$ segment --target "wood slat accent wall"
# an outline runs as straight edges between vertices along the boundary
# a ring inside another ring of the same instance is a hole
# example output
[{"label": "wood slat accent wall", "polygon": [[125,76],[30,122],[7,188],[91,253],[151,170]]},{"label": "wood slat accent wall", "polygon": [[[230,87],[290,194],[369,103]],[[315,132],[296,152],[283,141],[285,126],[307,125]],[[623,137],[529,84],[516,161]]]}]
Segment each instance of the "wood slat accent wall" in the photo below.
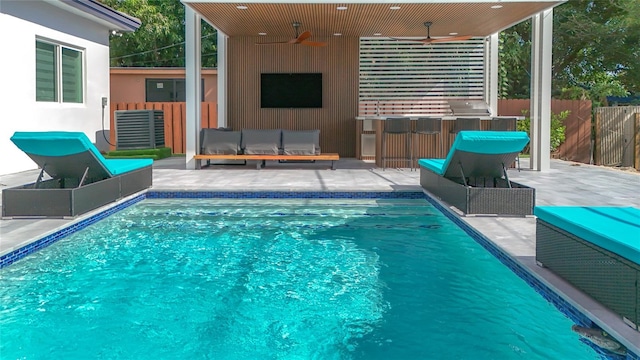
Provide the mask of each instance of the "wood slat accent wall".
[{"label": "wood slat accent wall", "polygon": [[[185,153],[186,104],[183,102],[164,102],[166,103],[153,102],[149,103],[112,103],[110,106],[110,129],[115,129],[114,120],[114,111],[119,110],[163,110],[164,116],[165,145],[171,148],[173,153]],[[217,103],[213,102],[202,102],[201,128],[213,128],[217,127]],[[110,142],[114,145],[116,140],[115,131],[110,131]],[[113,151],[115,147],[111,147]]]},{"label": "wood slat accent wall", "polygon": [[[358,113],[358,61],[359,45],[358,38],[333,37],[327,47],[315,47],[283,44],[256,46],[255,42],[278,41],[272,38],[244,37],[230,37],[228,43],[229,62],[228,75],[228,114],[227,125],[235,130],[248,129],[292,129],[297,130],[320,129],[320,145],[323,152],[333,152],[345,157],[355,157],[355,150],[353,140],[355,133],[354,121]],[[260,73],[323,73],[323,107],[318,109],[261,109],[260,104]],[[327,41],[327,39],[313,37],[313,41]]]},{"label": "wood slat accent wall", "polygon": [[[591,155],[592,103],[588,100],[558,100],[552,99],[551,104],[551,109],[553,113],[559,113],[565,110],[571,111],[565,121],[566,131],[566,140],[558,149],[558,157],[560,158],[583,163],[590,163]],[[523,116],[523,110],[527,115],[530,109],[530,100],[526,99],[502,99],[498,101],[498,115],[503,116]]]}]

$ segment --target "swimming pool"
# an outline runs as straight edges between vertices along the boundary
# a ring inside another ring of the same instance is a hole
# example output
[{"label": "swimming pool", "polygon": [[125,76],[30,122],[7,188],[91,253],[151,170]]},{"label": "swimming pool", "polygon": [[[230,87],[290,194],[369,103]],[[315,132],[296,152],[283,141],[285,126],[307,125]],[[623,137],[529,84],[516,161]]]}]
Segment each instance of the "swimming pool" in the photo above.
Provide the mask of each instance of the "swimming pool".
[{"label": "swimming pool", "polygon": [[343,359],[592,359],[600,357],[570,330],[572,322],[425,200],[346,200],[342,199],[258,200],[183,199],[179,200],[144,200],[1,270],[0,354],[5,358],[100,358]]}]

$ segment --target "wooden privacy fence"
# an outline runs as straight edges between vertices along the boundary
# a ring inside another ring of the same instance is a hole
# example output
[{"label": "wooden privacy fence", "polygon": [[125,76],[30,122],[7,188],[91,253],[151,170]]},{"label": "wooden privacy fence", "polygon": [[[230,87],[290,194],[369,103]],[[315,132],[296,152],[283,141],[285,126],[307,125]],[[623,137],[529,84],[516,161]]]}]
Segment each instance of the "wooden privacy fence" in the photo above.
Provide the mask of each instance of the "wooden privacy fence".
[{"label": "wooden privacy fence", "polygon": [[[551,111],[556,114],[566,110],[571,111],[564,123],[566,127],[566,138],[564,143],[559,146],[557,153],[558,158],[584,163],[591,163],[591,157],[592,104],[590,100],[554,100],[551,101]],[[498,101],[498,116],[523,116],[523,109],[528,114],[530,110],[530,99],[503,99]]]},{"label": "wooden privacy fence", "polygon": [[621,106],[619,107],[603,107],[595,109],[595,150],[594,157],[595,163],[599,165],[612,166],[634,167],[640,171],[640,106]]},{"label": "wooden privacy fence", "polygon": [[[110,129],[115,129],[114,120],[114,111],[119,110],[162,110],[164,113],[164,124],[165,146],[170,147],[173,153],[185,153],[186,106],[186,102],[147,102],[143,103],[117,103],[111,104],[110,111]],[[201,128],[217,128],[217,107],[215,102],[202,102]],[[115,145],[115,131],[110,131],[110,142]]]}]

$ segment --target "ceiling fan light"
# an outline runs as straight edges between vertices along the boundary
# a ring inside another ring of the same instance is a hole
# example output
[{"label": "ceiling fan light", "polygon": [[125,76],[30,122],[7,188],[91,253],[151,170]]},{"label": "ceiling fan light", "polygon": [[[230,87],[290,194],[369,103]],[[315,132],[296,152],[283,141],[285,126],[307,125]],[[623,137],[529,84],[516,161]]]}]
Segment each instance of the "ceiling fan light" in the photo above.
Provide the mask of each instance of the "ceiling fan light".
[{"label": "ceiling fan light", "polygon": [[494,5],[490,7],[493,9],[499,9],[503,7],[503,5]]},{"label": "ceiling fan light", "polygon": [[335,36],[342,36],[342,33],[336,33],[332,34]]},{"label": "ceiling fan light", "polygon": [[452,32],[448,34],[451,36],[454,36],[459,34],[456,32]]},{"label": "ceiling fan light", "polygon": [[402,7],[398,6],[392,6],[388,9],[393,10],[398,10]]},{"label": "ceiling fan light", "polygon": [[235,7],[238,9],[243,10],[249,9],[248,8],[248,7],[244,5],[239,5]]},{"label": "ceiling fan light", "polygon": [[347,10],[347,7],[345,6],[338,6],[336,9],[341,11],[346,10]]},{"label": "ceiling fan light", "polygon": [[257,34],[261,36],[265,36],[268,34],[265,32],[261,32]]},{"label": "ceiling fan light", "polygon": [[376,36],[380,36],[383,34],[381,33],[375,33],[372,35]]}]

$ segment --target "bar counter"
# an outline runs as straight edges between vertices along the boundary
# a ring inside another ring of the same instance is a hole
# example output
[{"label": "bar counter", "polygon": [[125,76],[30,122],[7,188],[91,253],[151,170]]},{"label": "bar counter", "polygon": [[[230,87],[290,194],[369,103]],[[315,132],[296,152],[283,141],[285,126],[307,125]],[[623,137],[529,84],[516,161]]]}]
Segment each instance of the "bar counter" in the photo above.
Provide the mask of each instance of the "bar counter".
[{"label": "bar counter", "polygon": [[[355,118],[356,128],[356,158],[363,160],[375,160],[377,167],[383,167],[382,158],[382,137],[384,126],[384,121],[388,118],[402,117],[411,119],[413,163],[413,167],[417,169],[417,160],[421,158],[445,158],[455,138],[453,131],[456,119],[461,118],[481,118],[481,130],[489,130],[491,120],[495,118],[515,118],[512,116],[496,117],[488,116],[443,116],[429,115],[442,118],[442,133],[438,135],[414,134],[416,120],[420,116],[382,115],[379,116],[359,116]],[[391,159],[395,158],[409,158],[406,134],[387,134],[386,147],[387,162],[386,167],[393,168],[409,168],[407,161]],[[518,119],[523,119],[523,117],[514,117]],[[442,138],[442,149],[440,142]]]}]

